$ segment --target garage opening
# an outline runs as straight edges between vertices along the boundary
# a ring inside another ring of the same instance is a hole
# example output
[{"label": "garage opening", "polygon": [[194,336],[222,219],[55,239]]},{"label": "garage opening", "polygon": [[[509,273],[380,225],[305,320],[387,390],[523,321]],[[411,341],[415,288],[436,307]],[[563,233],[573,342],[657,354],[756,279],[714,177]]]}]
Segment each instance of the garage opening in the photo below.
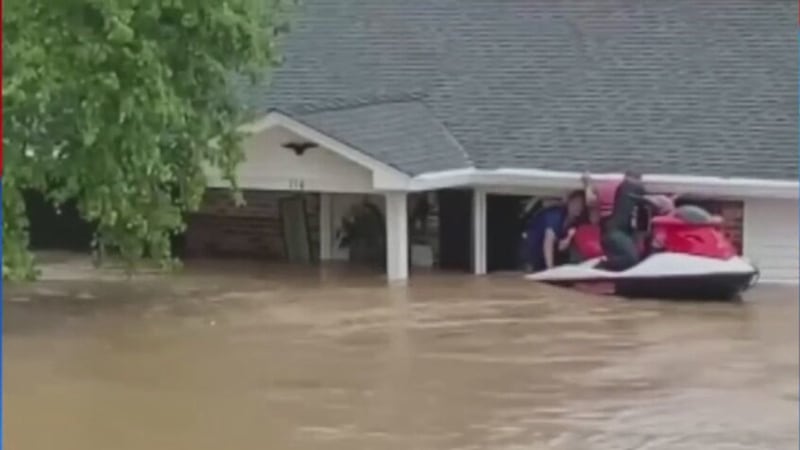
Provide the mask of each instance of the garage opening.
[{"label": "garage opening", "polygon": [[[521,239],[525,224],[530,216],[541,207],[557,200],[547,196],[537,197],[525,195],[503,194],[487,194],[487,272],[508,271],[522,271],[521,248]],[[473,190],[449,189],[436,192],[439,205],[439,238],[440,250],[439,267],[443,269],[465,271],[471,271],[472,265]]]},{"label": "garage opening", "polygon": [[527,216],[525,207],[530,203],[531,197],[519,195],[511,195],[489,194],[487,198],[487,268],[488,272],[505,271],[514,271],[521,270],[521,260],[520,255],[521,237]]},{"label": "garage opening", "polygon": [[464,189],[446,189],[435,192],[438,206],[439,266],[442,270],[471,271],[472,227],[472,205],[473,191]]}]

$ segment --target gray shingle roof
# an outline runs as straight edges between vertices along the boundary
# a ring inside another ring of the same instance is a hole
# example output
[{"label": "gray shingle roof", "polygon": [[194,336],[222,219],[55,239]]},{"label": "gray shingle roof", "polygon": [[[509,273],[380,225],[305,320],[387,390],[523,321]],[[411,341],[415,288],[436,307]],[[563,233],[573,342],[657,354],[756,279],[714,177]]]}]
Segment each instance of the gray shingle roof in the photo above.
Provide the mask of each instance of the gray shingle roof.
[{"label": "gray shingle roof", "polygon": [[[259,111],[274,107],[296,115],[343,105],[365,105],[410,99],[417,102],[378,108],[376,115],[349,109],[321,113],[320,122],[372,155],[413,173],[460,166],[467,162],[452,145],[443,150],[426,141],[437,118],[452,134],[477,168],[516,167],[568,170],[618,170],[631,163],[645,172],[788,179],[798,179],[796,1],[785,0],[304,0],[294,29],[284,45],[286,63],[273,74],[271,86],[249,89],[248,98]],[[406,136],[421,135],[410,146],[401,145],[398,129]],[[436,164],[419,163],[427,145]],[[414,121],[415,109],[433,116]]]},{"label": "gray shingle roof", "polygon": [[471,167],[466,154],[459,144],[422,103],[406,102],[380,103],[341,109],[334,109],[294,115],[296,119],[340,141],[406,173],[414,175],[426,172]]}]

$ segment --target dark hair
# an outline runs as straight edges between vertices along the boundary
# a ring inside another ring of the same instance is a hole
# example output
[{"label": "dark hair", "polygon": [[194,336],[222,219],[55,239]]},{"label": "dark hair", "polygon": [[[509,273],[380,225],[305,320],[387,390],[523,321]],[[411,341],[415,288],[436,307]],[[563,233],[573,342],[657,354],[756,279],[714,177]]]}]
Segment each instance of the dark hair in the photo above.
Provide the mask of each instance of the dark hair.
[{"label": "dark hair", "polygon": [[629,169],[624,172],[625,177],[641,180],[642,178],[642,173],[637,170]]},{"label": "dark hair", "polygon": [[585,202],[586,198],[585,197],[585,192],[582,190],[573,190],[568,194],[567,199],[568,202],[573,200],[575,199],[579,199]]},{"label": "dark hair", "polygon": [[578,224],[582,224],[588,222],[588,216],[587,212],[586,203],[585,191],[581,190],[573,190],[568,194],[567,198],[567,202],[570,202],[576,199],[580,200],[583,206],[582,210],[579,216],[575,218],[573,225]]}]

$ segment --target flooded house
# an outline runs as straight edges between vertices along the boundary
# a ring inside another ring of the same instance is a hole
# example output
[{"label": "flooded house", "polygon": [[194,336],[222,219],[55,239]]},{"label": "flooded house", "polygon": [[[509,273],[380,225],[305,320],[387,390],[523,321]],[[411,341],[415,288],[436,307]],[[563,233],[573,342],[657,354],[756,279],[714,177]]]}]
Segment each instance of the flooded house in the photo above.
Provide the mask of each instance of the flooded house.
[{"label": "flooded house", "polygon": [[[528,196],[550,196],[578,186],[580,172],[617,173],[632,165],[644,172],[649,189],[695,195],[703,206],[725,219],[727,233],[740,250],[760,266],[763,280],[798,282],[797,68],[794,47],[794,2],[681,0],[669,2],[565,1],[472,2],[308,0],[301,6],[283,48],[285,63],[262,85],[240,84],[241,94],[254,114],[239,179],[249,205],[235,209],[224,192],[211,189],[204,210],[191,220],[186,242],[188,255],[235,253],[298,261],[368,259],[384,262],[389,279],[405,280],[411,266],[432,266],[483,273],[514,268],[521,205]],[[373,229],[372,252],[342,243],[342,233],[353,207],[367,204],[386,226]]]},{"label": "flooded house", "polygon": [[761,268],[763,281],[798,282],[797,58],[793,52],[796,4],[788,1],[733,0],[676,0],[668,2],[544,1],[306,0],[295,11],[292,30],[282,44],[284,64],[259,85],[239,82],[238,89],[253,119],[243,127],[249,134],[238,175],[247,205],[235,207],[219,176],[210,173],[211,185],[201,211],[191,216],[183,245],[185,257],[230,255],[299,262],[350,261],[383,267],[391,280],[407,279],[410,267],[423,266],[483,273],[516,269],[521,212],[530,197],[556,196],[579,186],[580,174],[587,169],[600,178],[633,167],[645,173],[645,183],[654,191],[692,194],[702,206],[724,218],[729,239]]},{"label": "flooded house", "polygon": [[[219,174],[209,173],[210,189],[175,246],[183,258],[214,258],[173,276],[125,280],[73,268],[73,259],[56,265],[62,271],[31,285],[4,288],[4,430],[2,447],[18,449],[100,450],[180,449],[562,449],[796,449],[798,441],[798,286],[760,286],[741,303],[622,302],[548,287],[519,277],[471,276],[516,269],[521,216],[532,198],[558,197],[578,186],[584,169],[600,180],[634,167],[653,191],[691,194],[693,201],[724,218],[727,237],[762,268],[761,281],[798,283],[797,2],[791,0],[302,0],[282,49],[285,61],[263,84],[240,83],[238,91],[252,113],[238,177],[247,204],[236,206]],[[33,247],[87,250],[93,232],[70,203],[57,216],[42,198],[28,199]],[[367,272],[305,269],[320,263],[369,267]],[[392,280],[414,280],[407,287],[387,288],[381,274]],[[219,262],[226,257],[260,260]]]}]

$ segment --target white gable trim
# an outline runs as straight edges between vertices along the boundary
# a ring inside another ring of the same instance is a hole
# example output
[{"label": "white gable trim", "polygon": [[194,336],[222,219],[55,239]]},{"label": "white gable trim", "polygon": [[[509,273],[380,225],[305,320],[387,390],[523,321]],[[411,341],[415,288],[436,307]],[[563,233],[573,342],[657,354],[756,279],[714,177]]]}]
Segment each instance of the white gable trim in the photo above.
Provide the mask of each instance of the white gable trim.
[{"label": "white gable trim", "polygon": [[[512,169],[506,168],[493,170],[473,169],[463,169],[422,174],[413,178],[410,186],[411,190],[426,190],[464,186],[502,186],[526,188],[544,188],[573,189],[579,187],[582,174],[578,172],[556,171],[529,169]],[[793,181],[741,178],[730,178],[651,174],[643,177],[647,187],[655,191],[670,192],[701,195],[746,198],[799,199],[800,183]],[[592,174],[592,180],[606,180],[618,178],[620,174],[607,174]]]},{"label": "white gable trim", "polygon": [[[260,119],[239,127],[240,131],[249,134],[256,134],[274,127],[282,127],[302,136],[371,171],[373,175],[373,183],[375,191],[418,191],[462,187],[479,187],[484,188],[499,187],[529,189],[574,189],[580,186],[581,172],[504,168],[491,170],[470,168],[426,173],[413,177],[289,116],[279,111],[271,111]],[[794,199],[800,198],[800,185],[799,181],[749,178],[735,178],[662,174],[646,174],[644,180],[648,187],[655,191],[670,192],[720,197]],[[617,174],[591,174],[594,180],[612,179],[621,176]]]},{"label": "white gable trim", "polygon": [[289,116],[278,111],[271,111],[262,118],[239,127],[240,131],[247,134],[257,134],[275,127],[281,127],[289,130],[343,157],[372,171],[375,190],[407,190],[411,179],[409,175],[372,157]]}]

